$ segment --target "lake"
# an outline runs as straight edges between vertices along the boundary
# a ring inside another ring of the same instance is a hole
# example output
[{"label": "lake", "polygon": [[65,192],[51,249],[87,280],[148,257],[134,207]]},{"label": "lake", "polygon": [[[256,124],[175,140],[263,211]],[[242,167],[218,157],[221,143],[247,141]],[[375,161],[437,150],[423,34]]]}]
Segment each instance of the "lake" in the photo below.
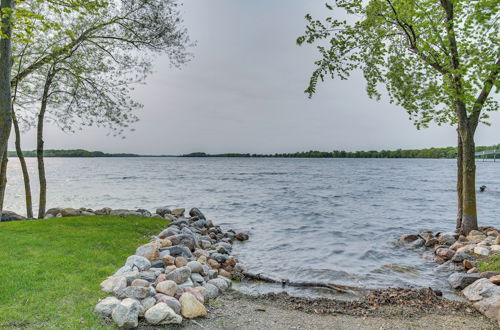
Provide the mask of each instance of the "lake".
[{"label": "lake", "polygon": [[[450,231],[454,229],[456,212],[455,180],[456,170],[455,160],[397,159],[297,159],[239,158],[47,158],[46,162],[48,185],[48,207],[129,208],[144,208],[152,210],[160,206],[185,207],[198,207],[217,224],[248,232],[251,240],[234,246],[234,253],[247,264],[252,272],[291,280],[314,281],[352,285],[367,288],[400,287],[433,287],[451,295],[446,282],[447,272],[439,271],[435,264],[424,261],[419,253],[393,245],[400,235],[426,229],[437,231]],[[478,195],[479,219],[481,225],[499,225],[498,207],[500,198],[500,162],[478,162],[478,185],[488,185],[487,191]],[[24,213],[24,194],[19,165],[16,159],[11,159],[5,209]],[[30,158],[28,162],[32,176],[34,196],[37,194],[36,159]],[[253,286],[241,286],[242,291],[255,290],[262,292],[282,289],[272,286]],[[294,289],[291,293],[312,295],[322,293]]]}]

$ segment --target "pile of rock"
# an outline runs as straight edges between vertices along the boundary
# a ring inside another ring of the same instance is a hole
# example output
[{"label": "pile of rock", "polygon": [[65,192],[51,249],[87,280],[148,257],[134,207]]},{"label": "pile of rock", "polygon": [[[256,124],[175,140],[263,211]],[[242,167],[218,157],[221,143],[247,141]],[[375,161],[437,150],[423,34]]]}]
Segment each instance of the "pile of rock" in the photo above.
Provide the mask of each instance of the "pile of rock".
[{"label": "pile of rock", "polygon": [[500,273],[492,272],[484,272],[480,273],[477,267],[478,261],[488,256],[500,254],[500,230],[490,227],[471,231],[468,236],[459,235],[455,233],[434,233],[427,231],[417,234],[401,236],[399,241],[412,248],[427,248],[431,251],[425,251],[422,256],[424,259],[441,263],[455,272],[448,277],[448,282],[453,288],[462,290],[465,297],[474,303],[474,307],[486,316],[495,320],[500,324]]},{"label": "pile of rock", "polygon": [[123,267],[101,283],[101,290],[114,295],[100,300],[93,311],[105,318],[111,318],[119,327],[130,328],[137,327],[141,318],[150,325],[179,324],[185,318],[190,319],[205,316],[207,312],[204,303],[216,298],[231,286],[231,277],[241,275],[247,268],[231,255],[233,240],[247,240],[249,235],[228,230],[224,232],[210,220],[206,219],[202,212],[196,208],[190,210],[188,218],[184,216],[185,209],[177,209],[159,208],[155,214],[172,221],[168,227],[156,236],[148,243],[137,248],[135,255],[130,256]]},{"label": "pile of rock", "polygon": [[[155,217],[160,218],[164,218],[164,216],[157,213],[153,214],[149,211],[145,209],[130,210],[126,209],[118,209],[104,208],[96,210],[91,209],[87,208],[81,208],[77,209],[73,208],[52,208],[46,211],[45,218],[64,217],[84,216],[99,215],[129,216]],[[181,209],[171,211],[170,212],[183,210]],[[169,220],[174,220],[173,218]],[[162,210],[162,208],[158,210]]]}]

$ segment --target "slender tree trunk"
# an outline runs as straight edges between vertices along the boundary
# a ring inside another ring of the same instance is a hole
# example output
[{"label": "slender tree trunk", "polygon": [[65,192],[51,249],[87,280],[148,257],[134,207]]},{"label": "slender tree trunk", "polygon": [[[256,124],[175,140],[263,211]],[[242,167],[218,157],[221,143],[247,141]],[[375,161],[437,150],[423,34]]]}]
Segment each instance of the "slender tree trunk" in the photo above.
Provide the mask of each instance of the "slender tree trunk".
[{"label": "slender tree trunk", "polygon": [[[1,0],[0,3],[1,29],[3,37],[0,37],[0,156],[0,160],[3,166],[3,159],[6,155],[8,145],[7,145],[10,134],[11,126],[11,83],[12,47],[11,43],[12,27],[11,20],[14,7],[14,0]],[[5,170],[0,178],[0,186],[6,186],[6,181]],[[0,197],[0,215],[3,209],[3,194]]]},{"label": "slender tree trunk", "polygon": [[[3,207],[5,192],[7,184],[7,172],[8,158],[7,151],[5,151],[3,155],[2,160],[0,167],[0,210],[4,211],[3,210]],[[0,211],[0,216],[2,215]]]},{"label": "slender tree trunk", "polygon": [[12,114],[13,124],[15,132],[15,142],[16,152],[20,162],[23,176],[25,192],[25,198],[27,218],[33,218],[32,199],[31,189],[30,184],[30,179],[24,155],[21,148],[21,138],[19,125],[13,108]]},{"label": "slender tree trunk", "polygon": [[43,92],[40,111],[38,115],[37,134],[37,158],[40,189],[39,201],[38,216],[39,219],[43,219],[45,217],[46,205],[46,200],[47,186],[45,173],[44,158],[44,142],[43,138],[44,118],[46,112],[49,95],[50,88],[55,74],[53,65],[49,70],[46,79]]},{"label": "slender tree trunk", "polygon": [[463,185],[463,195],[462,205],[463,211],[461,231],[462,234],[467,234],[472,230],[478,230],[476,196],[476,183],[475,185],[476,177],[475,152],[474,134],[467,128],[461,130],[461,135],[463,150],[463,175],[462,179]]},{"label": "slender tree trunk", "polygon": [[463,152],[462,141],[459,130],[457,129],[458,144],[457,145],[457,211],[456,232],[460,232],[462,227],[463,209]]}]

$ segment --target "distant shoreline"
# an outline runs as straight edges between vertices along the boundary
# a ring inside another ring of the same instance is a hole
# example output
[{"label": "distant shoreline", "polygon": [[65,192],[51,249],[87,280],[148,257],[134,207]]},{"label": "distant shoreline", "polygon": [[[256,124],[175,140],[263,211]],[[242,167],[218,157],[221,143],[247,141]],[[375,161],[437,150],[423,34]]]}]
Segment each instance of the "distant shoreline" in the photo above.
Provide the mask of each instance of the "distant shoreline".
[{"label": "distant shoreline", "polygon": [[[49,158],[121,158],[134,158],[143,157],[158,158],[169,157],[192,158],[383,158],[406,159],[455,159],[457,154],[456,147],[446,147],[442,148],[412,149],[383,150],[379,151],[372,150],[370,151],[333,151],[329,152],[321,151],[311,151],[291,153],[260,154],[238,153],[209,154],[202,152],[197,152],[180,155],[146,155],[130,153],[106,153],[99,151],[88,151],[83,149],[65,150],[59,150],[49,149],[44,151],[44,157]],[[495,146],[480,146],[476,147],[476,151],[482,151],[494,149],[500,149],[500,144]],[[31,151],[23,151],[24,157],[29,158],[36,157],[36,150]],[[9,157],[17,157],[16,151],[8,151]],[[493,158],[493,155],[489,155],[484,158]]]}]

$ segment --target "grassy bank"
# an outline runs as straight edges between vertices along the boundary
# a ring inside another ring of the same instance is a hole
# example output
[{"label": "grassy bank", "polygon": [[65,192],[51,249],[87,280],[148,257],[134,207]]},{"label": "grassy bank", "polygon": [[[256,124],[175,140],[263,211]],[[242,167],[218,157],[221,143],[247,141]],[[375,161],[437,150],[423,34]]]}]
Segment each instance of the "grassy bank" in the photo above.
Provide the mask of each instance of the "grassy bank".
[{"label": "grassy bank", "polygon": [[104,328],[103,323],[91,312],[98,299],[106,295],[99,291],[99,283],[124,264],[126,257],[134,253],[136,247],[147,241],[150,235],[156,234],[166,226],[166,220],[153,218],[100,216],[93,216],[46,220],[0,223],[0,328],[69,328],[73,329],[84,328]]},{"label": "grassy bank", "polygon": [[479,263],[479,270],[482,272],[488,271],[492,271],[500,273],[500,254],[497,254],[497,255],[489,257],[483,260]]}]

